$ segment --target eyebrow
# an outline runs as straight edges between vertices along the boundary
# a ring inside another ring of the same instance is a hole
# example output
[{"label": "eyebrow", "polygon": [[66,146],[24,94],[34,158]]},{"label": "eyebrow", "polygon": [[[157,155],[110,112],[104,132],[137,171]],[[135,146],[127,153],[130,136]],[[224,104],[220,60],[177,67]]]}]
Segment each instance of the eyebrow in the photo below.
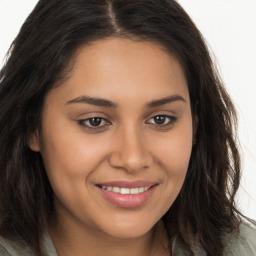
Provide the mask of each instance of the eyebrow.
[{"label": "eyebrow", "polygon": [[163,105],[177,101],[181,101],[186,103],[186,101],[182,96],[178,95],[173,95],[171,96],[157,100],[155,100],[147,104],[148,107],[155,107]]},{"label": "eyebrow", "polygon": [[[105,107],[109,107],[116,108],[117,106],[117,104],[111,101],[104,99],[100,98],[96,98],[87,96],[84,95],[71,100],[66,103],[67,104],[79,103],[83,103],[98,106]],[[148,103],[146,106],[150,108],[159,106],[178,101],[186,102],[186,101],[182,96],[178,95],[171,95],[173,96],[166,97],[158,100],[154,100]]]},{"label": "eyebrow", "polygon": [[117,104],[105,99],[100,98],[96,98],[87,96],[82,96],[71,100],[67,102],[67,104],[78,103],[85,103],[98,106],[107,107],[117,107]]}]

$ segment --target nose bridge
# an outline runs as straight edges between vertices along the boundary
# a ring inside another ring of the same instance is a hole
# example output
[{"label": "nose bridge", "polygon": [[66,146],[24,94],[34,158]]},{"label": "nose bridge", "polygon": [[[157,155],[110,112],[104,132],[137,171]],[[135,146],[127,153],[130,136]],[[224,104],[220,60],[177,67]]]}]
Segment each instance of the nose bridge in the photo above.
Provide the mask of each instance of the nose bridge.
[{"label": "nose bridge", "polygon": [[134,124],[129,123],[120,127],[118,131],[117,140],[117,145],[111,157],[111,164],[116,167],[123,168],[129,171],[136,171],[148,167],[152,164],[153,160],[148,148],[147,147],[146,139],[143,133],[143,128],[138,126]]}]

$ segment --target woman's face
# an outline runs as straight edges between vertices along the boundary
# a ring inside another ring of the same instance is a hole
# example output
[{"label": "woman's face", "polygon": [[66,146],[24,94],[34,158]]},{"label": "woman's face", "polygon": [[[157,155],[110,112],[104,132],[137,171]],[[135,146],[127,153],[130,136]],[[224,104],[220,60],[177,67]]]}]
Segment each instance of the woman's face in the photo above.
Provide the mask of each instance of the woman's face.
[{"label": "woman's face", "polygon": [[54,203],[57,220],[62,220],[63,225],[70,226],[74,225],[85,230],[123,238],[130,238],[144,235],[153,227],[171,206],[181,189],[187,171],[192,147],[193,130],[189,95],[186,81],[182,67],[175,57],[158,44],[147,42],[136,42],[128,39],[110,38],[97,41],[80,49],[69,78],[63,85],[53,89],[46,96],[42,119],[42,128],[39,137],[33,136],[30,145],[32,150],[41,152],[49,180],[55,194]]}]

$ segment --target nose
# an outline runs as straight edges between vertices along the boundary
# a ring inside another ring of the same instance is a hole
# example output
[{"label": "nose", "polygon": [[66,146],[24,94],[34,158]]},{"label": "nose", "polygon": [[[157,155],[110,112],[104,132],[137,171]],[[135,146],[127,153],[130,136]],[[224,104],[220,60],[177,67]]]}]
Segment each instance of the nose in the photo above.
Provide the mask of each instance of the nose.
[{"label": "nose", "polygon": [[131,173],[136,172],[149,167],[153,164],[153,156],[150,151],[148,147],[146,142],[145,137],[139,130],[132,127],[125,127],[120,130],[118,134],[115,138],[113,148],[114,148],[109,159],[110,165],[116,168],[126,169],[125,170]]}]

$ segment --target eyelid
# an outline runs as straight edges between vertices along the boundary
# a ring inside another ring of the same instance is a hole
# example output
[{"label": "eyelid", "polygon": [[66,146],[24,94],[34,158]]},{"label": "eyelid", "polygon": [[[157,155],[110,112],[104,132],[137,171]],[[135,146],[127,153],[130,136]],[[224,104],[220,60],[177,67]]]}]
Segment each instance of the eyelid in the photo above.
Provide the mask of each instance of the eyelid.
[{"label": "eyelid", "polygon": [[173,115],[161,114],[156,114],[158,115],[151,116],[148,120],[147,122],[152,119],[160,116],[163,117],[168,118],[172,120],[176,120],[177,118],[177,117]]},{"label": "eyelid", "polygon": [[[92,116],[82,119],[77,120],[78,124],[84,129],[87,131],[92,132],[98,133],[99,132],[106,130],[111,124],[111,123],[108,119],[98,115],[92,115]],[[99,126],[95,126],[88,124],[85,123],[95,118],[98,118],[102,120],[101,122],[104,121],[104,124]]]},{"label": "eyelid", "polygon": [[[155,128],[160,129],[168,129],[172,128],[175,123],[176,123],[178,119],[177,116],[168,114],[159,113],[159,114],[152,115],[151,117],[147,119],[146,124],[150,124],[151,125]],[[159,124],[151,122],[149,121],[157,117],[161,116],[170,120],[167,123]]]},{"label": "eyelid", "polygon": [[95,111],[95,112],[90,111],[86,112],[87,111],[80,113],[76,115],[75,119],[77,120],[80,119],[84,119],[84,120],[89,118],[98,117],[107,119],[111,119],[110,118],[106,113],[102,112]]},{"label": "eyelid", "polygon": [[105,122],[107,122],[109,121],[105,118],[98,116],[93,116],[95,117],[90,117],[83,119],[78,120],[80,124],[81,122],[81,124],[88,121],[89,121],[93,119],[97,119],[96,118],[100,119]]}]

